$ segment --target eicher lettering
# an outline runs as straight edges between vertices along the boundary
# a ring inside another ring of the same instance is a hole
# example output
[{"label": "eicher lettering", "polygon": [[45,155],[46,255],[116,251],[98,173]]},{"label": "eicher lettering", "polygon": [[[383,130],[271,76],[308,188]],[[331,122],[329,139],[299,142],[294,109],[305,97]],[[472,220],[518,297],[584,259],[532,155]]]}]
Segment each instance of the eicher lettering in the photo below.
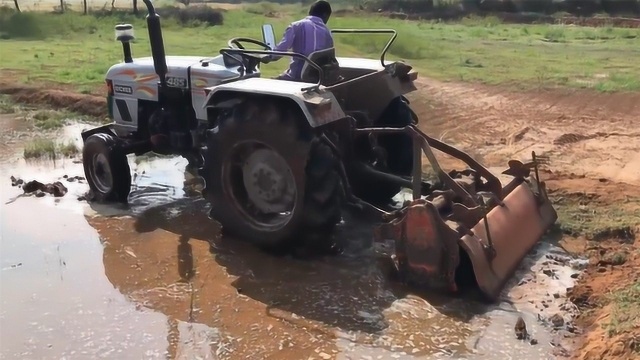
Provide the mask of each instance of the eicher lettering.
[{"label": "eicher lettering", "polygon": [[132,88],[133,87],[121,85],[114,85],[114,90],[116,93],[131,94],[133,93]]}]

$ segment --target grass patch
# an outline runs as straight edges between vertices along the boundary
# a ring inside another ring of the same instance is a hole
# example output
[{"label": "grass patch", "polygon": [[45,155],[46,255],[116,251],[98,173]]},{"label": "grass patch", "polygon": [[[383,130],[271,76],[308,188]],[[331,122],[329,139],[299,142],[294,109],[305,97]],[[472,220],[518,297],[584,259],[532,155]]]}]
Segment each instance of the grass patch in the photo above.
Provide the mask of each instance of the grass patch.
[{"label": "grass patch", "polygon": [[637,280],[626,288],[613,292],[608,296],[612,304],[611,321],[605,325],[608,336],[614,336],[633,329],[640,326],[640,280]]},{"label": "grass patch", "polygon": [[[640,29],[604,28],[589,28],[576,26],[503,24],[495,17],[470,17],[457,22],[401,21],[373,14],[358,13],[357,15],[335,16],[328,25],[333,28],[394,28],[400,34],[386,57],[391,60],[406,60],[423,74],[436,79],[512,85],[522,88],[557,86],[591,88],[603,91],[640,91],[640,49],[637,45]],[[28,71],[21,81],[32,82],[52,81],[75,85],[84,92],[103,87],[104,75],[110,66],[122,61],[121,46],[113,40],[113,27],[116,23],[129,22],[135,26],[137,39],[132,47],[134,57],[150,56],[150,49],[142,10],[140,17],[123,13],[92,15],[85,16],[71,11],[64,14],[23,13],[30,18],[20,23],[24,37],[11,36],[10,40],[2,40],[0,59],[3,68]],[[209,26],[195,20],[186,28],[176,17],[162,17],[162,23],[167,55],[185,55],[216,56],[230,38],[239,36],[261,39],[260,24],[272,23],[279,39],[288,23],[305,15],[306,8],[299,4],[279,5],[264,2],[249,5],[237,10],[229,10],[224,13],[224,25]],[[384,35],[354,35],[336,34],[335,39],[338,56],[378,57],[388,37]],[[284,59],[262,67],[265,76],[275,76],[287,67],[288,60]],[[16,21],[0,15],[0,32],[14,31],[11,26]]]},{"label": "grass patch", "polygon": [[19,111],[20,110],[20,106],[13,101],[9,95],[1,94],[0,95],[0,113],[5,114],[13,114]]},{"label": "grass patch", "polygon": [[40,129],[45,130],[52,130],[60,128],[64,126],[71,115],[69,113],[60,111],[52,110],[37,110],[32,114],[28,117],[33,121],[35,126]]},{"label": "grass patch", "polygon": [[79,153],[79,150],[75,144],[69,142],[61,143],[53,141],[55,140],[38,138],[26,144],[23,153],[24,159],[54,159],[62,157],[72,157]]},{"label": "grass patch", "polygon": [[640,223],[640,198],[630,198],[624,202],[612,204],[599,201],[596,196],[573,196],[565,196],[550,196],[558,215],[557,229],[563,233],[574,236],[584,236],[595,241],[611,238],[631,241],[635,240],[635,229]]}]

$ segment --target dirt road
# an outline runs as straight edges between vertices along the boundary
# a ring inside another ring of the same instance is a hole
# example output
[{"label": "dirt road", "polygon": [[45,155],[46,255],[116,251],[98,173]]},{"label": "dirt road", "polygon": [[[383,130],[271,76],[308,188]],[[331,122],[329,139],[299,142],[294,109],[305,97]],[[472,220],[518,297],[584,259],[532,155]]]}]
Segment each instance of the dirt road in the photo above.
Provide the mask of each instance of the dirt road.
[{"label": "dirt road", "polygon": [[[2,135],[13,144],[2,148],[2,222],[1,265],[2,299],[0,335],[3,358],[82,358],[104,356],[108,358],[249,358],[298,359],[453,358],[486,359],[492,358],[545,359],[561,353],[581,353],[582,344],[574,351],[564,338],[576,312],[575,306],[567,297],[567,288],[580,288],[575,279],[581,263],[556,246],[557,239],[544,242],[530,254],[503,294],[504,303],[492,305],[409,292],[388,278],[384,246],[371,246],[371,227],[348,217],[336,235],[346,249],[341,256],[307,260],[261,253],[239,241],[221,236],[217,225],[206,218],[208,208],[185,182],[184,161],[177,158],[149,158],[131,162],[136,176],[128,208],[90,205],[75,199],[88,189],[84,182],[67,182],[62,175],[83,176],[81,166],[71,160],[33,164],[20,160],[21,145],[30,138],[29,131],[14,115],[1,115]],[[639,196],[638,151],[640,138],[632,133],[637,126],[640,102],[631,97],[611,98],[598,94],[583,103],[575,103],[576,95],[507,93],[493,88],[423,81],[419,96],[411,97],[425,130],[478,155],[490,166],[503,167],[507,158],[528,155],[532,149],[550,157],[549,187],[572,194],[580,191],[587,178],[597,182],[589,191],[614,191],[623,180],[629,196]],[[70,191],[64,198],[19,197],[21,190],[10,185],[9,175],[44,181],[62,180]],[[534,345],[514,339],[513,325],[520,314],[539,344]],[[558,313],[567,324],[558,332],[547,321]],[[79,142],[79,126],[67,129]],[[625,273],[633,278],[639,272],[630,266]],[[589,137],[603,131],[608,136]],[[593,152],[600,147],[607,153]]]}]

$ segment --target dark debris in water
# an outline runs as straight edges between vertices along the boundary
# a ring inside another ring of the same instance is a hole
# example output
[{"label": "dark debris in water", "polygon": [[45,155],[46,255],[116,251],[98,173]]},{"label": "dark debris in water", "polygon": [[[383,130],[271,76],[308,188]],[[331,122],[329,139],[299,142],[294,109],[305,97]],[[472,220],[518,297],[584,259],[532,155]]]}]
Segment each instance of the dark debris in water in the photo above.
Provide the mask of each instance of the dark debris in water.
[{"label": "dark debris in water", "polygon": [[19,178],[15,178],[14,176],[11,176],[11,182],[13,187],[18,186],[20,186],[24,184],[24,182],[23,180]]},{"label": "dark debris in water", "polygon": [[73,182],[78,181],[80,182],[85,180],[85,178],[80,176],[72,176],[64,175],[63,178],[64,178],[68,181],[66,182]]},{"label": "dark debris in water", "polygon": [[37,197],[44,197],[47,193],[52,195],[55,197],[62,197],[69,191],[61,182],[57,181],[52,183],[44,184],[36,180],[33,180],[25,183],[24,180],[11,176],[12,186],[16,186],[21,187],[25,194],[34,195]]}]

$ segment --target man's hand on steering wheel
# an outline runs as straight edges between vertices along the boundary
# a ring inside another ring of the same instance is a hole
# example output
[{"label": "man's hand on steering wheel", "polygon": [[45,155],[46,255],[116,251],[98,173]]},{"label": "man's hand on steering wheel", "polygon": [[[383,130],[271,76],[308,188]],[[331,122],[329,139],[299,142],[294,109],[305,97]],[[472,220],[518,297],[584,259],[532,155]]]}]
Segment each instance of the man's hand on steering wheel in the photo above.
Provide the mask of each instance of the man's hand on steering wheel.
[{"label": "man's hand on steering wheel", "polygon": [[263,55],[260,60],[262,63],[266,64],[271,62],[275,60],[271,55]]}]

